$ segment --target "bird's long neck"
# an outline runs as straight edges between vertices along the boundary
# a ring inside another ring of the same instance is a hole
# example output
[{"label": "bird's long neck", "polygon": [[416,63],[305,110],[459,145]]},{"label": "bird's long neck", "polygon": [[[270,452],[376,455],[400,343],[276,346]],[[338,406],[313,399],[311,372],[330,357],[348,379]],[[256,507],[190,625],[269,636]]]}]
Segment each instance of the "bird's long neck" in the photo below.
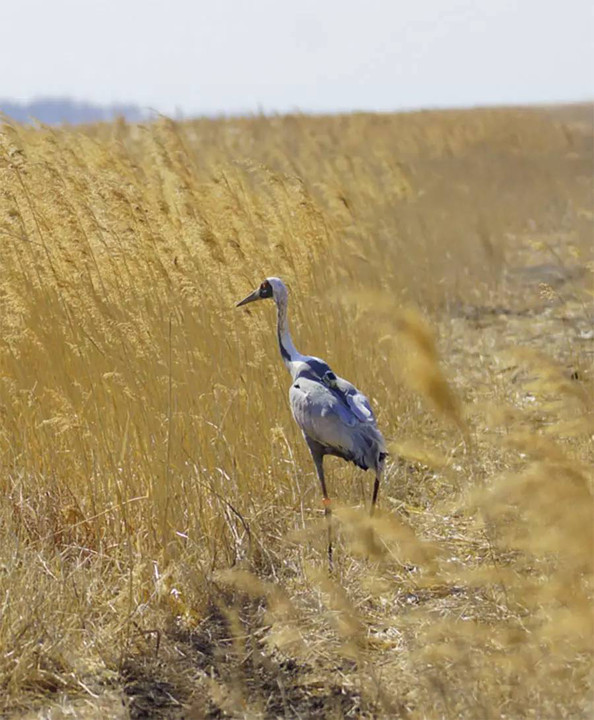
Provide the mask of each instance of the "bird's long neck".
[{"label": "bird's long neck", "polygon": [[290,334],[287,316],[288,300],[287,296],[276,299],[277,311],[277,333],[280,350],[283,361],[293,376],[294,364],[300,361],[304,358],[296,349],[294,345]]}]

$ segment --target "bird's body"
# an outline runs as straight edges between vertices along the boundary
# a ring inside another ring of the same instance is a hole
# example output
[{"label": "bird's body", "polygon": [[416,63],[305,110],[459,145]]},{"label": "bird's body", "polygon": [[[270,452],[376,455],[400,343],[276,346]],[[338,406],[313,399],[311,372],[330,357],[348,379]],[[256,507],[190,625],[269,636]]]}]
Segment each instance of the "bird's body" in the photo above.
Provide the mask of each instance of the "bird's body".
[{"label": "bird's body", "polygon": [[305,436],[319,444],[323,449],[325,454],[335,455],[353,463],[364,470],[379,468],[385,450],[382,436],[377,428],[373,414],[366,398],[352,385],[341,378],[335,377],[335,387],[327,386],[312,372],[304,369],[295,379],[289,393],[291,408],[294,417]]},{"label": "bird's body", "polygon": [[[296,350],[289,332],[287,317],[288,290],[280,278],[267,278],[256,291],[237,304],[240,306],[259,299],[273,298],[277,306],[277,333],[281,356],[293,379],[289,394],[290,404],[293,416],[302,431],[314,461],[323,492],[326,514],[330,517],[329,500],[326,488],[322,457],[326,455],[337,456],[353,463],[364,470],[373,469],[376,475],[371,508],[373,513],[386,454],[385,443],[368,400],[356,387],[346,380],[335,375],[327,363],[316,357],[303,355]],[[331,562],[332,552],[329,540],[329,557]]]}]

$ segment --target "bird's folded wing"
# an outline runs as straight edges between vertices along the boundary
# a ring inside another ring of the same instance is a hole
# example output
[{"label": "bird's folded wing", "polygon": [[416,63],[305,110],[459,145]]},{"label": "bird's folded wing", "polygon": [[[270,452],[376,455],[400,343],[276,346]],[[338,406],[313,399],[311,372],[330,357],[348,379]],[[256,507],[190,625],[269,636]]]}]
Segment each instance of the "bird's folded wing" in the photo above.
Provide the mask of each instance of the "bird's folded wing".
[{"label": "bird's folded wing", "polygon": [[348,406],[360,422],[375,422],[375,417],[367,397],[362,393],[353,385],[342,378],[337,378],[337,388],[342,394]]},{"label": "bird's folded wing", "polygon": [[324,386],[312,381],[300,379],[290,388],[290,399],[292,412],[296,421],[306,435],[324,445],[350,451],[352,443],[352,429],[359,424],[359,420],[346,404],[333,392]]}]

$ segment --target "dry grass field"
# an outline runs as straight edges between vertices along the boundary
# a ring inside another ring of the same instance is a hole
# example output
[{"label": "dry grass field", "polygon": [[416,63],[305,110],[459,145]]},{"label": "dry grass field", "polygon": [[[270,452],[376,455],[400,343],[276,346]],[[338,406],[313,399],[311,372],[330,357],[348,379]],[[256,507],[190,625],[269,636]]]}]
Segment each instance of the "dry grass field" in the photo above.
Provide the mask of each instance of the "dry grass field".
[{"label": "dry grass field", "polygon": [[[408,720],[586,719],[594,712],[592,689],[594,314],[593,304],[592,107],[572,107],[399,114],[169,121],[137,126],[115,123],[67,130],[0,124],[0,716],[10,718],[400,718]],[[326,461],[338,535],[333,575],[327,572],[322,506],[310,456],[288,410],[289,379],[276,347],[272,302],[237,310],[233,305],[268,275],[281,275],[291,287],[290,323],[299,350],[322,357],[370,396],[391,451],[376,517],[366,515],[373,477],[332,457]]]}]

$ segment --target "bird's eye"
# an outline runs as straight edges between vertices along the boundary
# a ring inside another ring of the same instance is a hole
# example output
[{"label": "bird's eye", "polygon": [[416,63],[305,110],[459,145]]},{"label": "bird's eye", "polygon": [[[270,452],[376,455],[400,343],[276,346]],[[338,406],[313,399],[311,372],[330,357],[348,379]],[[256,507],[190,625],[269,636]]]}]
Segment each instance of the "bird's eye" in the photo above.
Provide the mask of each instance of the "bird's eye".
[{"label": "bird's eye", "polygon": [[263,298],[268,298],[272,297],[273,292],[272,291],[272,287],[268,281],[265,281],[261,283],[260,288],[260,297]]}]

